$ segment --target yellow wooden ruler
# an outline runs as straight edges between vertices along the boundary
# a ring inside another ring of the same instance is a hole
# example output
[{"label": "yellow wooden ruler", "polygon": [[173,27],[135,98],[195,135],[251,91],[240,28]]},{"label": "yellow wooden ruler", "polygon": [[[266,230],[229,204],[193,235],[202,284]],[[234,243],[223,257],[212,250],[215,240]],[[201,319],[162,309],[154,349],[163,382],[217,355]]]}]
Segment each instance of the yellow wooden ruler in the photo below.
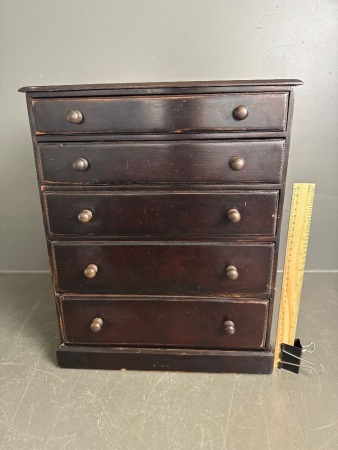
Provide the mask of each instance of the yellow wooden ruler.
[{"label": "yellow wooden ruler", "polygon": [[280,351],[282,343],[294,345],[301,293],[310,227],[314,194],[315,188],[315,184],[307,183],[294,183],[293,188],[290,215],[287,241],[279,312],[274,360],[274,366],[277,367],[280,360]]}]

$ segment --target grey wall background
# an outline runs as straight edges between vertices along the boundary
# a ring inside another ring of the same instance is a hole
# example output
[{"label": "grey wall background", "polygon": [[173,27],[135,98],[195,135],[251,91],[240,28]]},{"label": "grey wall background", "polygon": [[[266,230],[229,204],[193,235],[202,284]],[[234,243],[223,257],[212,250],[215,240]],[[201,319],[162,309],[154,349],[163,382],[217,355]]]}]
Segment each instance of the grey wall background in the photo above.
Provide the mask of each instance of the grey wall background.
[{"label": "grey wall background", "polygon": [[[69,84],[114,82],[276,78],[301,78],[305,84],[297,90],[288,179],[287,200],[288,205],[293,182],[313,182],[317,185],[307,264],[307,270],[338,270],[338,29],[338,0],[265,0],[228,2],[219,0],[114,0],[0,0],[0,131],[1,135],[0,194],[0,270],[46,270],[48,265],[24,94],[17,93],[18,88],[27,85]],[[284,220],[282,239],[284,243],[288,220]]]}]

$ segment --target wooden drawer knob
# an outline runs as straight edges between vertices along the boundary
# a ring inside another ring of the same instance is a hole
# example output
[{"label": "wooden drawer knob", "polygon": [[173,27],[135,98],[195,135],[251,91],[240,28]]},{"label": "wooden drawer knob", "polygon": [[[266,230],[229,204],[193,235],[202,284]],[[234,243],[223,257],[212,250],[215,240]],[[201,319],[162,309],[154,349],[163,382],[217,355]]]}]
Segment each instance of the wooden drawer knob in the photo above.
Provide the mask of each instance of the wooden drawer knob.
[{"label": "wooden drawer knob", "polygon": [[91,331],[95,332],[99,332],[101,329],[103,324],[103,320],[100,318],[94,318],[90,326]]},{"label": "wooden drawer knob", "polygon": [[86,278],[94,278],[96,275],[98,271],[98,267],[97,266],[93,264],[89,264],[84,271],[84,274]]},{"label": "wooden drawer knob", "polygon": [[228,320],[224,322],[224,330],[226,334],[230,335],[234,335],[236,330],[233,322],[229,320]]},{"label": "wooden drawer knob", "polygon": [[89,164],[87,160],[84,158],[79,158],[75,160],[73,164],[73,168],[78,171],[84,171],[88,168]]},{"label": "wooden drawer knob", "polygon": [[78,220],[82,223],[87,223],[91,220],[93,216],[92,217],[92,212],[89,210],[82,210],[78,215]]},{"label": "wooden drawer knob", "polygon": [[67,116],[68,123],[69,122],[73,124],[78,124],[82,122],[83,118],[83,116],[81,112],[77,110],[70,110],[72,111],[68,111]]},{"label": "wooden drawer knob", "polygon": [[241,105],[237,107],[233,110],[233,117],[237,120],[243,120],[247,118],[248,116],[248,108],[243,105]]},{"label": "wooden drawer knob", "polygon": [[238,223],[241,219],[241,215],[237,209],[230,209],[227,214],[230,221],[234,223]]},{"label": "wooden drawer knob", "polygon": [[231,168],[236,171],[240,171],[244,168],[245,164],[245,160],[243,158],[239,157],[235,157],[231,159],[230,163],[229,163]]},{"label": "wooden drawer knob", "polygon": [[239,274],[236,267],[234,266],[230,266],[226,267],[226,274],[228,279],[232,280],[236,280],[238,278]]}]

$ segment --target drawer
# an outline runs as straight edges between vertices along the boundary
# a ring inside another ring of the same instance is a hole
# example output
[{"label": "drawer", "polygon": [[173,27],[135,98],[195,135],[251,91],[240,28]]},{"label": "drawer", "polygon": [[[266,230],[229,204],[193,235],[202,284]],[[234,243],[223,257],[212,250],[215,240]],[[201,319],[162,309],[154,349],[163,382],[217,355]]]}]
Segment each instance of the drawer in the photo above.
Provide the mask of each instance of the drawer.
[{"label": "drawer", "polygon": [[125,241],[116,243],[102,242],[53,242],[52,244],[56,276],[57,291],[62,292],[81,293],[178,294],[200,293],[229,294],[236,293],[269,294],[270,290],[274,244],[266,243],[234,243],[214,242],[210,243],[194,242],[141,242]]},{"label": "drawer", "polygon": [[158,347],[162,346],[228,349],[258,349],[264,347],[266,335],[268,307],[270,301],[252,299],[242,300],[211,298],[196,299],[191,298],[159,299],[118,299],[86,298],[76,298],[69,296],[61,302],[61,312],[66,344],[100,344],[129,346],[149,346]]},{"label": "drawer", "polygon": [[[227,94],[168,95],[105,97],[69,98],[40,98],[32,100],[33,112],[35,120],[35,131],[37,135],[46,134],[112,133],[179,133],[212,131],[255,130],[271,130],[282,131],[286,129],[288,98],[288,93],[232,94]],[[241,106],[245,108],[236,118],[236,108]]]},{"label": "drawer", "polygon": [[[233,183],[254,182],[281,183],[284,163],[284,149],[285,145],[283,140],[249,140],[247,141],[195,141],[143,142],[89,143],[39,144],[43,183],[48,184],[62,183],[98,185],[152,183],[164,182],[169,183]],[[243,167],[234,165],[235,158],[243,159]]]},{"label": "drawer", "polygon": [[262,191],[222,192],[218,191],[200,192],[112,192],[100,193],[87,191],[79,193],[51,193],[45,194],[46,206],[48,213],[49,233],[57,235],[101,235],[124,236],[165,235],[169,236],[196,235],[275,235],[276,226],[278,195],[278,191]]}]

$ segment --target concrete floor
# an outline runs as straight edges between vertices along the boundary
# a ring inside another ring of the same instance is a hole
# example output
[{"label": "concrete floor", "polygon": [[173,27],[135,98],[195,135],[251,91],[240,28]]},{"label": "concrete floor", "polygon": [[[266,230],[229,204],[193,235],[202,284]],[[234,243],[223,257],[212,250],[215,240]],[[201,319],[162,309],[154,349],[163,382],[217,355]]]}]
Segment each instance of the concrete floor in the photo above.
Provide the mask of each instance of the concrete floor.
[{"label": "concrete floor", "polygon": [[272,375],[245,375],[221,374],[101,371],[58,369],[55,364],[55,351],[59,341],[49,274],[1,274],[0,279],[0,303],[1,307],[0,326],[1,351],[0,358],[0,449],[69,449],[150,450],[205,449],[211,450],[232,449],[290,449],[338,449],[338,295],[338,274],[306,274],[304,284],[297,336],[301,338],[303,344],[313,340],[316,344],[316,352],[307,358],[322,363],[326,370],[319,376],[303,368],[299,376],[283,370],[275,370]]}]

